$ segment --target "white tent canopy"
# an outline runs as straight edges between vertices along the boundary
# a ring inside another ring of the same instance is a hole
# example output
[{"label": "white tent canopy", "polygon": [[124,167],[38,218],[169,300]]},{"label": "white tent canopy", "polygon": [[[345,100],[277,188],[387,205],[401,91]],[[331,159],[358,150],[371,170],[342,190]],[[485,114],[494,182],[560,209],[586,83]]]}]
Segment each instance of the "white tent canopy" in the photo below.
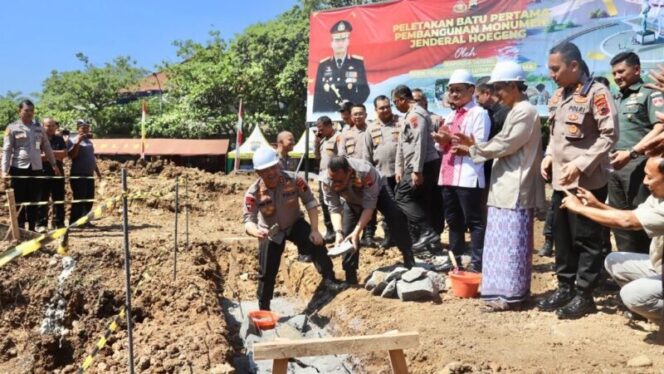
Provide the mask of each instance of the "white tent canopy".
[{"label": "white tent canopy", "polygon": [[[255,151],[262,146],[270,146],[269,142],[268,142],[260,129],[259,125],[255,125],[253,130],[247,139],[243,143],[240,147],[240,160],[251,160]],[[236,155],[236,149],[234,149],[228,153],[228,158],[235,159]]]},{"label": "white tent canopy", "polygon": [[[305,138],[306,133],[304,131],[299,140],[296,144],[291,152],[289,152],[289,156],[295,158],[300,158],[304,155],[305,151],[305,147],[306,143]],[[315,158],[315,145],[316,127],[309,127],[309,158]]]}]

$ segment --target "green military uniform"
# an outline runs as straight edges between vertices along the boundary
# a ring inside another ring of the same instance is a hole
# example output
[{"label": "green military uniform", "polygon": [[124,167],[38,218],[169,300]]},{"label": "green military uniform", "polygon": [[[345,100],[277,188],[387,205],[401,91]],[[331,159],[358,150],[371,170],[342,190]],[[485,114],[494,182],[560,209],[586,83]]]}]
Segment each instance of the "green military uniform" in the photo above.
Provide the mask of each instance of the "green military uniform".
[{"label": "green military uniform", "polygon": [[[623,150],[630,151],[653,127],[658,121],[656,111],[664,112],[664,94],[645,87],[644,82],[640,79],[618,95],[618,115],[620,126],[620,135],[615,150]],[[647,158],[643,155],[639,155],[633,152],[629,163],[612,174],[609,181],[609,202],[611,206],[623,210],[632,210],[645,201],[650,194],[643,182],[645,174],[644,169]],[[643,230],[633,231],[614,229],[617,247],[621,251],[648,253],[650,240]]]}]

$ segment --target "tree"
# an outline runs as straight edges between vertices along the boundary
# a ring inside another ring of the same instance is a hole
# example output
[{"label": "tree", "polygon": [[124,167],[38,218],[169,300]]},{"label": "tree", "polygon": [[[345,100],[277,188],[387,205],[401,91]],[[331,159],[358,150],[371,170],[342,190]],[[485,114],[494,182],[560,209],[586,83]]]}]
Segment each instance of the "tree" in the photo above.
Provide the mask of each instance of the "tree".
[{"label": "tree", "polygon": [[7,125],[14,122],[18,120],[18,105],[21,100],[21,94],[18,92],[10,92],[12,91],[6,93],[6,95],[0,95],[0,129],[4,130]]},{"label": "tree", "polygon": [[38,109],[41,115],[53,116],[66,127],[70,127],[77,118],[85,118],[91,121],[95,127],[95,133],[102,136],[128,135],[140,116],[140,104],[136,102],[122,105],[117,104],[120,91],[133,85],[146,75],[146,71],[137,67],[134,61],[129,57],[121,56],[100,67],[93,65],[85,55],[80,53],[76,56],[83,65],[83,69],[79,70],[63,72],[53,71],[43,84],[43,90],[38,103]]},{"label": "tree", "polygon": [[300,7],[295,7],[271,21],[252,25],[230,42],[223,41],[218,32],[210,32],[211,39],[204,44],[187,41],[176,42],[178,54],[184,61],[178,64],[164,64],[164,70],[169,79],[167,85],[171,105],[161,118],[150,119],[149,132],[151,136],[178,133],[193,137],[204,137],[222,134],[229,135],[234,134],[239,101],[243,99],[246,124],[265,124],[269,134],[287,128],[300,132],[304,130],[306,91],[306,72],[308,53],[308,16]]}]

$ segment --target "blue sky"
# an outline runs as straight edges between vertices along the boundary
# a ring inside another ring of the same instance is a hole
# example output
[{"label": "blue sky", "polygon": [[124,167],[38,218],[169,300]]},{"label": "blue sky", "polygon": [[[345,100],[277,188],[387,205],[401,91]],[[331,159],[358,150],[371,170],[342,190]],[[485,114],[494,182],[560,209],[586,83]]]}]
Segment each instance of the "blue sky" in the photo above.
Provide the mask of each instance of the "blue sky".
[{"label": "blue sky", "polygon": [[241,1],[219,0],[86,0],[63,0],[57,1],[35,0],[30,2],[12,1],[3,2],[0,18],[0,96],[9,91],[19,91],[26,96],[41,90],[41,86],[52,70],[62,71],[79,69],[83,66],[75,57],[76,52],[82,52],[89,57],[92,63],[100,65],[120,55],[129,55],[142,67],[151,71],[163,61],[177,61],[176,48],[172,45],[172,41],[190,39],[201,42],[207,41],[210,29],[219,30],[226,41],[253,23],[267,21],[297,4],[298,0],[249,0]]}]

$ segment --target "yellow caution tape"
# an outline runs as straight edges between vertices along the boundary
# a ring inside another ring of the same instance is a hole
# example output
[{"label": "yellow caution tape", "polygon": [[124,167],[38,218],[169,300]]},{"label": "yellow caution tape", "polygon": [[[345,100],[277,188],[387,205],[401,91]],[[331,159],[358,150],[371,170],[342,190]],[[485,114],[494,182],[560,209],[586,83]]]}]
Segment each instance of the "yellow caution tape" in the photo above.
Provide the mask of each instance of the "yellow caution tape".
[{"label": "yellow caution tape", "polygon": [[[91,365],[95,357],[99,352],[100,350],[104,348],[113,332],[117,330],[121,321],[125,319],[126,313],[125,304],[120,309],[119,313],[114,317],[104,333],[96,343],[91,353],[86,356],[78,371],[79,374],[84,373]],[[144,283],[146,281],[151,279],[146,270],[141,276],[141,278],[133,292],[136,294]]]}]

